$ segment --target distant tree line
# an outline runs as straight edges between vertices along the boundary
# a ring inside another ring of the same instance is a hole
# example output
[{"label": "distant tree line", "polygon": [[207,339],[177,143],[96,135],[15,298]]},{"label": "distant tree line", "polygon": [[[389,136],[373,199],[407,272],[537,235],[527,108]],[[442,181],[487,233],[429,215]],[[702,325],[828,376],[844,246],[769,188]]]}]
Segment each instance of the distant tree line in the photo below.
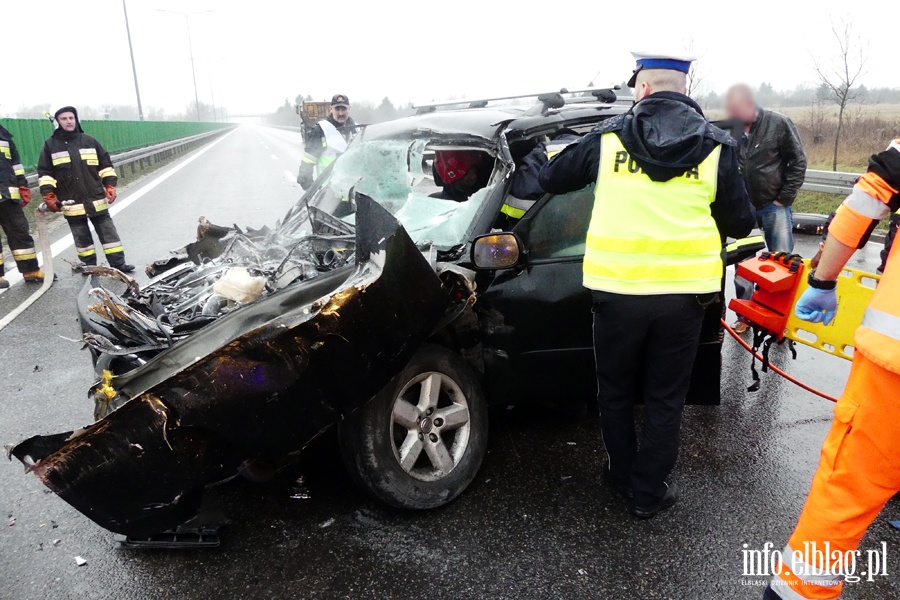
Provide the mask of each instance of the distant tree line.
[{"label": "distant tree line", "polygon": [[[823,83],[817,86],[799,86],[793,90],[783,91],[774,89],[770,83],[762,83],[756,91],[757,102],[764,107],[808,107],[817,103],[831,103],[832,89]],[[857,103],[874,105],[881,104],[893,104],[900,105],[900,88],[869,88],[864,85],[860,85],[852,89],[856,92]],[[720,109],[724,107],[724,93],[710,92],[696,98],[703,108]]]},{"label": "distant tree line", "polygon": [[[355,122],[362,124],[373,124],[411,115],[415,113],[410,102],[404,106],[396,105],[387,97],[377,104],[367,101],[356,101],[351,98],[351,115]],[[283,104],[266,119],[271,125],[300,126],[301,121],[296,108],[305,101],[311,101],[315,99],[310,95],[300,95],[296,96],[293,102],[286,98]]]},{"label": "distant tree line", "polygon": [[[118,105],[107,104],[103,105],[76,105],[81,119],[88,120],[139,120],[139,113],[136,105]],[[150,106],[144,108],[144,119],[148,121],[197,121],[197,105],[192,100],[185,108],[183,112],[169,113],[164,109]],[[43,104],[36,104],[20,107],[8,116],[12,118],[44,118],[44,112],[52,113],[60,107]],[[209,122],[227,120],[227,110],[222,107],[200,102],[200,121]]]}]

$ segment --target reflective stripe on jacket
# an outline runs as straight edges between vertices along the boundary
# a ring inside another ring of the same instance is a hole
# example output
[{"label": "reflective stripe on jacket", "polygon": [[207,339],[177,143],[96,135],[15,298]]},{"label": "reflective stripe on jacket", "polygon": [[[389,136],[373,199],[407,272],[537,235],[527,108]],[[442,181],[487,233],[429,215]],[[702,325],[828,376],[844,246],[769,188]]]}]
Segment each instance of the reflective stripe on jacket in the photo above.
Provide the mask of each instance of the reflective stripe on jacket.
[{"label": "reflective stripe on jacket", "polygon": [[871,301],[864,314],[863,320],[855,335],[855,345],[857,350],[874,363],[892,372],[900,374],[900,245],[894,243],[887,260],[885,269]]},{"label": "reflective stripe on jacket", "polygon": [[[900,373],[900,249],[900,245],[895,242],[888,257],[884,272],[855,336],[855,346],[858,351],[875,364],[894,373]],[[887,158],[894,152],[900,153],[900,141],[894,141],[886,152],[874,156],[870,163],[870,170],[857,181],[852,192],[841,205],[829,227],[828,234],[847,246],[858,248],[864,246],[875,224],[889,215],[900,203],[900,190],[893,188],[879,173],[872,171],[873,160],[879,157]],[[886,172],[884,176],[895,181],[900,179],[900,173]],[[883,167],[895,171],[890,162],[883,160]]]},{"label": "reflective stripe on jacket", "polygon": [[75,217],[84,216],[90,214],[96,214],[108,210],[108,204],[106,198],[89,202],[74,202],[71,204],[63,204],[62,209],[63,215],[67,217]]},{"label": "reflective stripe on jacket", "polygon": [[51,137],[46,140],[38,162],[39,185],[42,194],[54,192],[60,201],[73,200],[86,206],[88,215],[93,214],[91,202],[106,198],[105,186],[116,186],[117,177],[109,154],[97,140],[86,134],[79,132],[67,132],[57,129]]},{"label": "reflective stripe on jacket", "polygon": [[28,187],[24,169],[17,149],[14,143],[12,134],[0,125],[0,200],[9,199],[20,201],[21,197],[19,187]]},{"label": "reflective stripe on jacket", "polygon": [[525,200],[509,195],[504,199],[504,203],[501,208],[501,212],[514,219],[521,219],[527,212],[537,201],[535,200]]},{"label": "reflective stripe on jacket", "polygon": [[721,146],[717,146],[697,167],[667,181],[654,182],[644,174],[625,149],[616,132],[602,135],[595,201],[587,237],[583,281],[587,288],[615,293],[648,295],[652,294],[707,293],[720,290],[723,271],[721,239],[710,209],[716,195],[717,172]]}]

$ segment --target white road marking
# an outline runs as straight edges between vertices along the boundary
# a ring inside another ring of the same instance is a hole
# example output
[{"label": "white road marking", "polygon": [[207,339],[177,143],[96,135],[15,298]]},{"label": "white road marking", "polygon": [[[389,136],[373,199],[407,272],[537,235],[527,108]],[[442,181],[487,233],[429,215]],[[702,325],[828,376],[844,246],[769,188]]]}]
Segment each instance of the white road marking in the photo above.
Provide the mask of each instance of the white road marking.
[{"label": "white road marking", "polygon": [[[119,197],[109,209],[109,215],[114,216],[138,200],[221,142],[234,133],[235,129],[216,140],[212,142],[192,156],[183,161],[133,193],[129,194],[125,197]],[[56,257],[74,244],[72,234],[68,234],[51,245],[51,256]],[[10,271],[6,278],[11,286],[23,280],[18,270]]]},{"label": "white road marking", "polygon": [[296,178],[294,174],[290,171],[286,170],[282,173],[284,173],[285,179],[293,183],[296,183]]},{"label": "white road marking", "polygon": [[277,161],[278,160],[278,156],[273,153],[271,156],[272,159]]}]

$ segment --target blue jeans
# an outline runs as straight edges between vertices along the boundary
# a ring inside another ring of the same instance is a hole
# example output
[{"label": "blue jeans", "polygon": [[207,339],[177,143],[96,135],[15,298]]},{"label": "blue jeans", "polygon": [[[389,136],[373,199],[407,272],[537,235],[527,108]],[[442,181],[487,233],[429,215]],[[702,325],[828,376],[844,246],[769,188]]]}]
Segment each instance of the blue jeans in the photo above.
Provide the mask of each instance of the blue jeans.
[{"label": "blue jeans", "polygon": [[[763,232],[767,247],[770,252],[785,252],[792,253],[794,248],[792,207],[778,206],[773,202],[757,210],[757,225]],[[752,284],[744,278],[736,276],[735,281],[736,296],[741,299],[748,299],[752,296],[753,290]]]}]

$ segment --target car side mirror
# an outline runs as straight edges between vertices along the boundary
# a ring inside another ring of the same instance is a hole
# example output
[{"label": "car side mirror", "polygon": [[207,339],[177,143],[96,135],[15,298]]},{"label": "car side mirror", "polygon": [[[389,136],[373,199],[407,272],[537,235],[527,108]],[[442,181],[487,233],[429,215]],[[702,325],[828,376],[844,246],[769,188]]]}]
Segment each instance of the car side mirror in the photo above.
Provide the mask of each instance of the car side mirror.
[{"label": "car side mirror", "polygon": [[492,233],[477,237],[474,241],[471,252],[471,262],[476,268],[485,270],[508,269],[518,265],[524,252],[517,236],[512,233]]}]

